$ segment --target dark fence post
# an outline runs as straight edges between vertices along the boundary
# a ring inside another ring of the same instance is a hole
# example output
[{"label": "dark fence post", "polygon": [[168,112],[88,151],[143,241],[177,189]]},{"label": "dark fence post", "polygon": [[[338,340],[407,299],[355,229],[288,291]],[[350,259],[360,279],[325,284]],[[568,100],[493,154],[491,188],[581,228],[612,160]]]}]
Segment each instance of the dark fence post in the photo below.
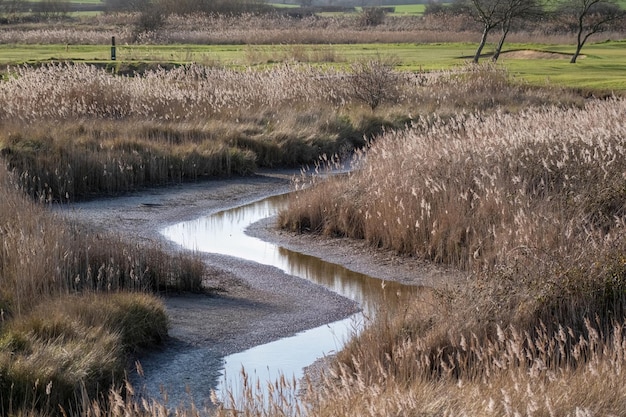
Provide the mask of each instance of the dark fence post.
[{"label": "dark fence post", "polygon": [[111,60],[114,61],[116,60],[116,51],[115,40],[115,36],[112,36],[111,51]]}]

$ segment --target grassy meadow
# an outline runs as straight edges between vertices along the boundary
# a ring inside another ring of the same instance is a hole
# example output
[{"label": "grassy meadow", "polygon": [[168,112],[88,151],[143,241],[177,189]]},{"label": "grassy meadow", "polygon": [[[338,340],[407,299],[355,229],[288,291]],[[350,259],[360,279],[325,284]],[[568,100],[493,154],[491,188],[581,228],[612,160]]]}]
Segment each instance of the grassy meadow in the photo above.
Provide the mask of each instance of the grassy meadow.
[{"label": "grassy meadow", "polygon": [[[370,415],[623,415],[624,303],[625,299],[624,182],[623,128],[626,55],[621,31],[604,33],[582,50],[585,57],[574,66],[561,56],[573,52],[572,34],[547,34],[535,27],[513,33],[498,64],[467,65],[480,32],[457,21],[442,22],[416,16],[390,17],[380,26],[363,28],[353,16],[302,18],[245,16],[170,16],[158,31],[137,34],[130,14],[105,14],[45,24],[24,22],[5,26],[0,34],[0,62],[5,66],[0,83],[0,329],[0,411],[8,416],[167,416],[164,404],[136,401],[132,387],[123,381],[131,356],[167,337],[167,318],[158,294],[170,291],[201,291],[205,267],[196,257],[175,256],[60,220],[47,211],[45,204],[118,194],[146,187],[248,174],[265,167],[294,167],[357,154],[354,171],[346,178],[320,182],[297,196],[280,220],[284,229],[366,239],[372,246],[460,269],[468,274],[466,283],[432,290],[400,311],[382,311],[375,322],[340,355],[321,384],[296,404],[283,397],[263,410],[254,393],[216,410],[215,414],[315,416]],[[110,61],[110,37],[116,35],[118,60]],[[199,416],[199,409],[177,410],[180,416]]]},{"label": "grassy meadow", "polygon": [[[110,46],[84,45],[0,45],[0,63],[12,66],[70,61],[80,62],[105,68],[112,72],[127,74],[159,66],[171,67],[195,64],[212,67],[223,67],[242,70],[249,68],[264,68],[278,64],[303,63],[325,67],[347,68],[356,61],[366,59],[391,59],[399,70],[413,72],[452,69],[464,66],[473,54],[475,43],[418,44],[412,43],[372,44],[304,45],[167,45],[122,45],[116,47],[117,61],[110,61]],[[584,48],[583,58],[575,66],[568,63],[574,46],[559,44],[516,43],[507,45],[500,59],[500,64],[521,81],[539,86],[554,85],[575,88],[622,91],[626,91],[626,80],[623,69],[626,65],[626,40],[591,43]],[[487,44],[484,52],[489,55],[496,45]],[[103,40],[110,43],[110,37]]]}]

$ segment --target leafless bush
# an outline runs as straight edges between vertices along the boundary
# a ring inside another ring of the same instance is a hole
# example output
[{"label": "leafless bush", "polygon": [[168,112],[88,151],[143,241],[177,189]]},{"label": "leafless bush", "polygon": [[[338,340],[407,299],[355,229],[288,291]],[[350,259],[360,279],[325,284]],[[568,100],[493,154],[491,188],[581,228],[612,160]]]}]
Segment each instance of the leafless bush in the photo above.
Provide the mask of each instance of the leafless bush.
[{"label": "leafless bush", "polygon": [[392,59],[380,59],[358,61],[351,65],[352,72],[349,79],[349,82],[352,88],[352,93],[355,98],[362,101],[368,105],[373,111],[381,104],[385,102],[392,102],[400,97],[399,87],[401,83],[400,75],[395,71],[395,65]]},{"label": "leafless bush", "polygon": [[361,12],[359,16],[359,21],[361,26],[367,27],[372,26],[377,26],[383,23],[385,19],[385,9],[381,7],[364,7]]}]

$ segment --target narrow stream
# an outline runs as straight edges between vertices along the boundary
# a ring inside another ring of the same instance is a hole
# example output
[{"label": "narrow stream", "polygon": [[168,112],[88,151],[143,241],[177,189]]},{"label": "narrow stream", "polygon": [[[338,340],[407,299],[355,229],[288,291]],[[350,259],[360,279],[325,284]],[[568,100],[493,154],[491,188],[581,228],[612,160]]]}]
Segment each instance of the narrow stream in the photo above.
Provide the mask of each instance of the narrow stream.
[{"label": "narrow stream", "polygon": [[[365,314],[372,314],[384,295],[382,280],[349,270],[342,266],[326,262],[318,258],[289,250],[247,235],[245,231],[248,225],[275,215],[288,204],[288,195],[278,195],[239,207],[223,211],[191,221],[175,224],[160,231],[167,238],[191,250],[227,255],[277,267],[289,274],[318,283],[343,296],[358,302]],[[241,384],[241,368],[245,369],[254,384],[257,379],[262,383],[276,380],[282,374],[288,379],[299,379],[303,374],[303,369],[322,357],[340,350],[345,343],[362,325],[363,317],[361,313],[346,319],[306,331],[302,333],[225,357],[223,375],[216,390],[223,395],[225,389],[236,390]],[[385,282],[384,293],[394,293],[400,290],[407,291],[407,286],[393,282]]]}]

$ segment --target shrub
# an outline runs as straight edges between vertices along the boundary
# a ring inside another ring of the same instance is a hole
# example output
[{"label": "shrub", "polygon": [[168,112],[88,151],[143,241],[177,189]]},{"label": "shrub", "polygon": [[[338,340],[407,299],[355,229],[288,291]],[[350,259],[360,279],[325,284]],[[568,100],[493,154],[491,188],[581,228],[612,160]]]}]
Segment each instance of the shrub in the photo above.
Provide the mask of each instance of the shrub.
[{"label": "shrub", "polygon": [[383,103],[388,102],[392,102],[398,99],[400,95],[399,88],[401,83],[401,79],[398,73],[394,71],[395,63],[390,59],[379,59],[373,60],[364,60],[355,62],[351,66],[352,73],[349,79],[349,81],[353,89],[353,97],[364,102],[373,110]]},{"label": "shrub", "polygon": [[360,25],[365,27],[372,26],[376,26],[381,25],[384,21],[386,12],[385,8],[379,7],[363,7],[361,12],[359,18]]},{"label": "shrub", "polygon": [[144,35],[158,32],[165,26],[166,18],[165,12],[158,4],[148,3],[140,12],[137,18],[134,29],[135,39],[140,39],[142,35]]}]

